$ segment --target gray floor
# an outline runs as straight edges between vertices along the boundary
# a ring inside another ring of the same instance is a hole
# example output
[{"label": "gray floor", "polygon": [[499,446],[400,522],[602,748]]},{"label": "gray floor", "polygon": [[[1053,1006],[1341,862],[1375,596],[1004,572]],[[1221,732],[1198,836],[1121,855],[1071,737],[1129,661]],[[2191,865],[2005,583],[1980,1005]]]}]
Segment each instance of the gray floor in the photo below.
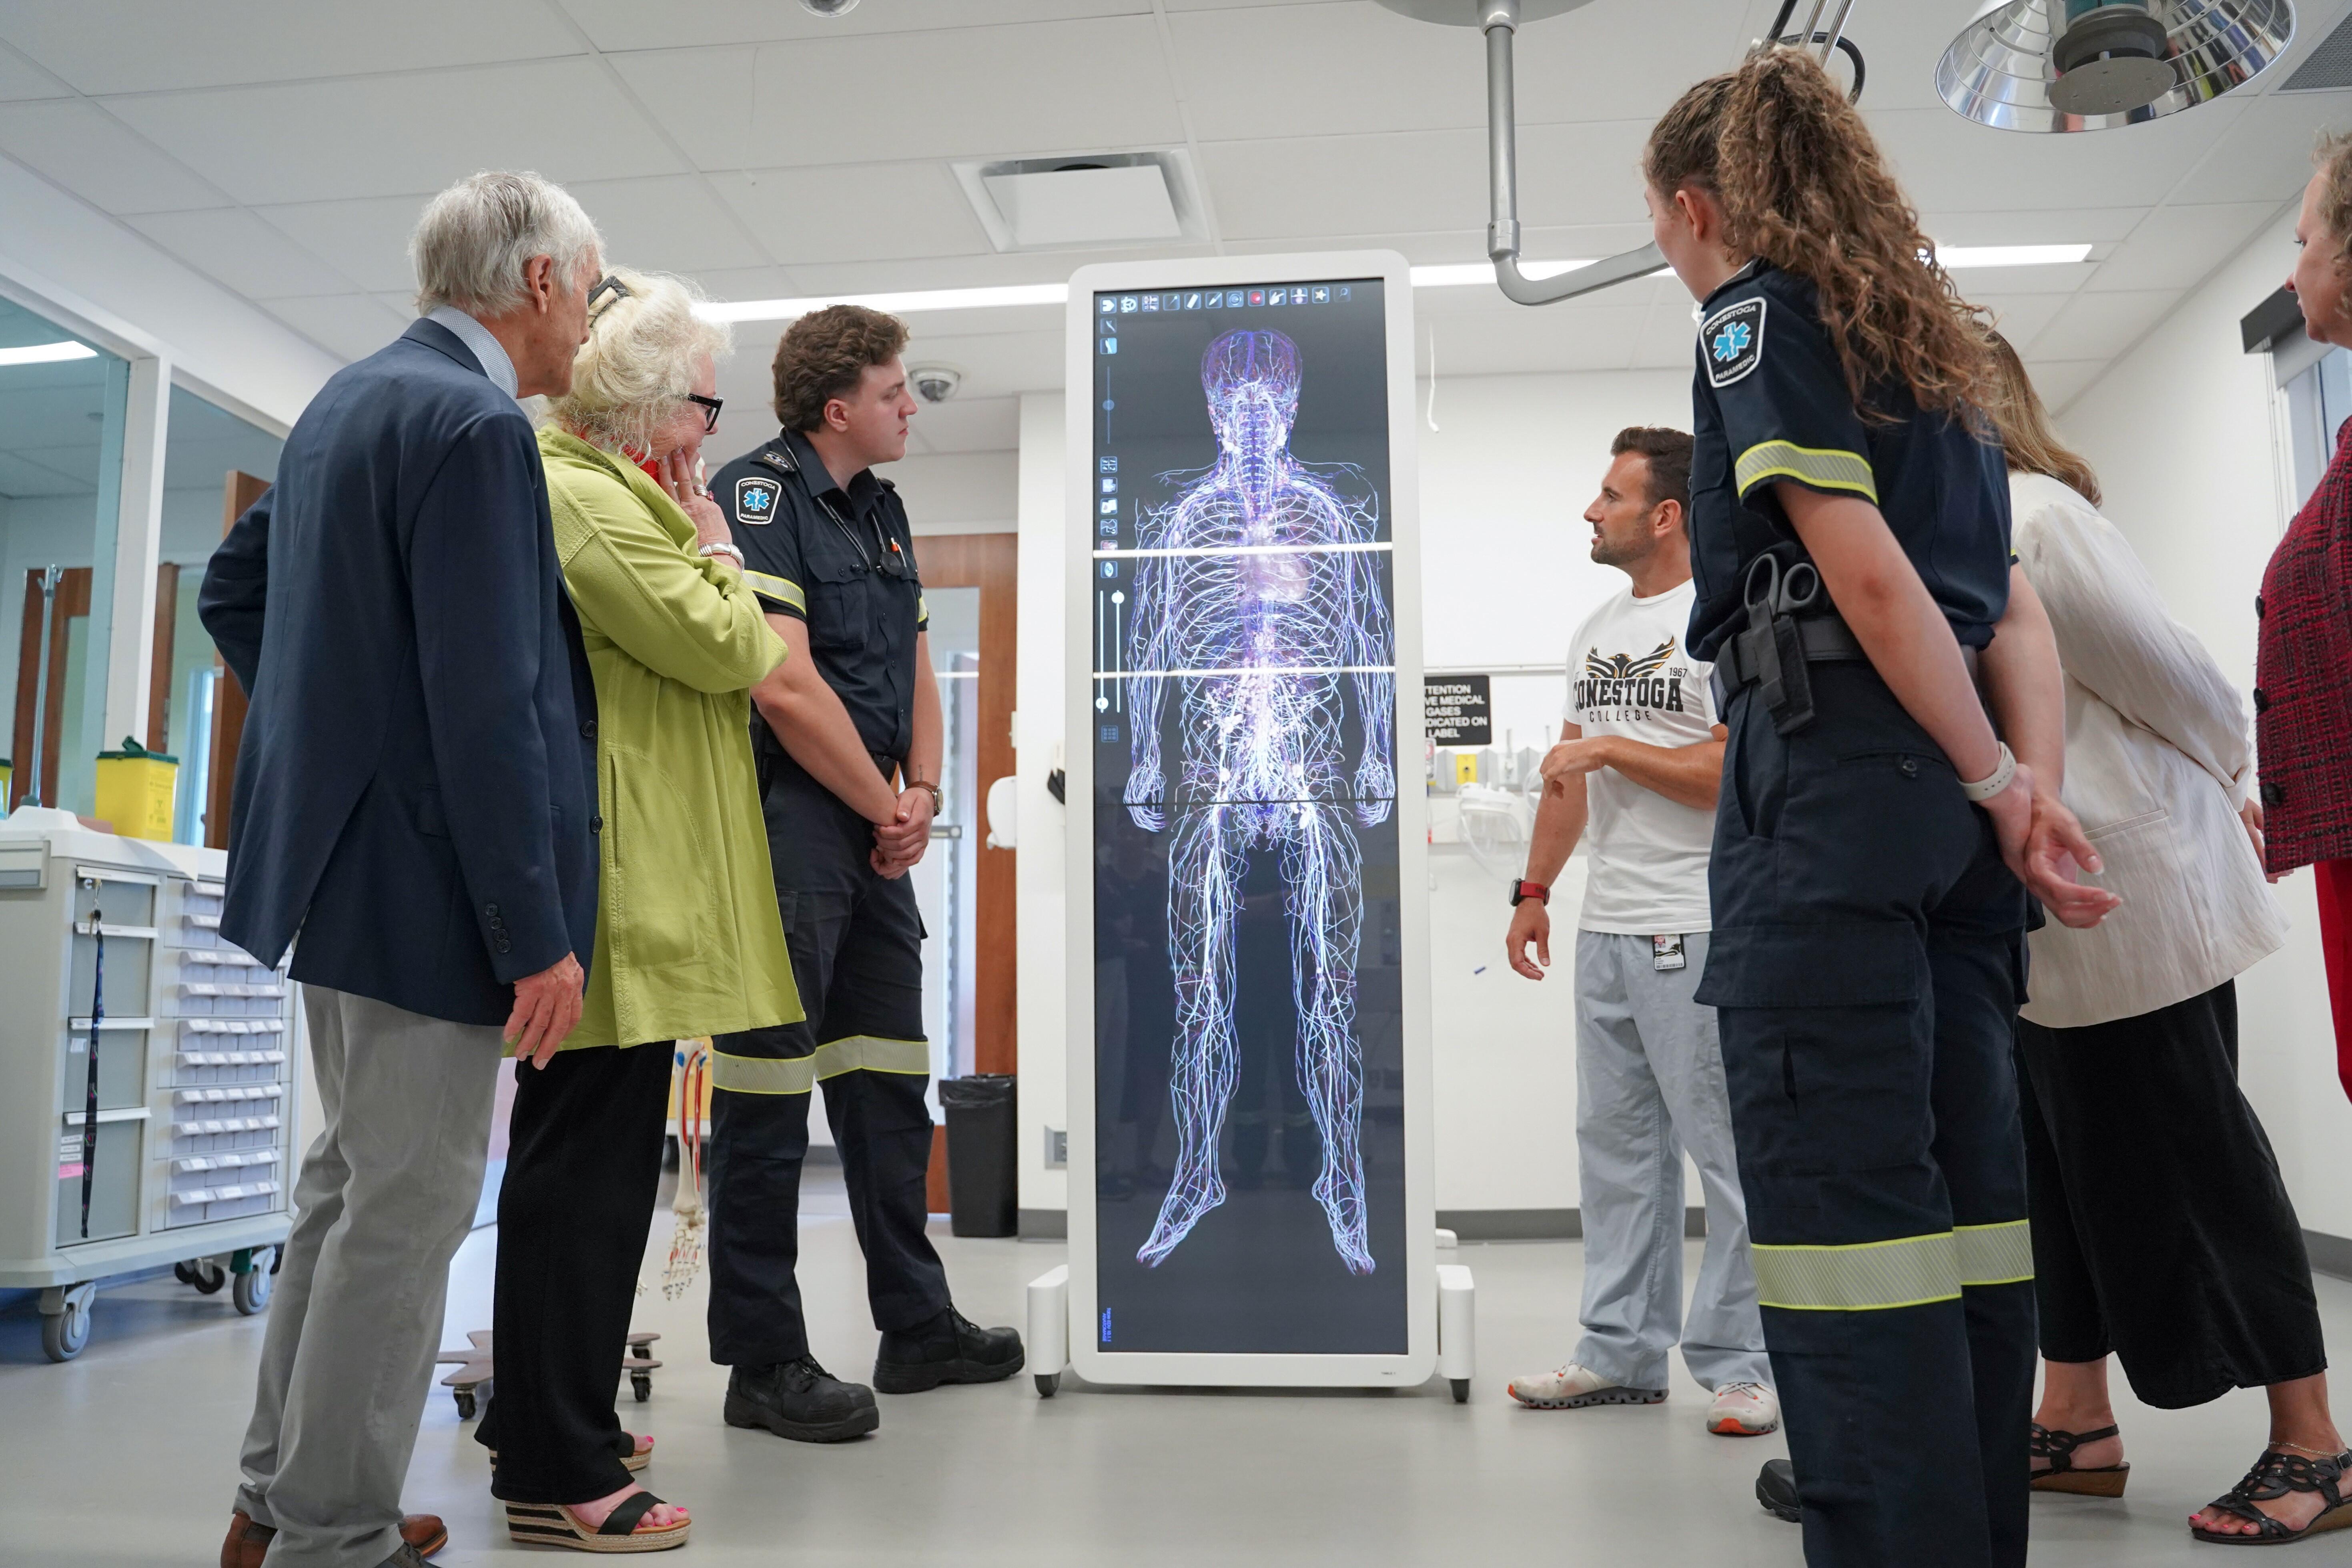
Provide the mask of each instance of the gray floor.
[{"label": "gray floor", "polygon": [[[884,1400],[884,1427],[865,1442],[821,1449],[724,1427],[716,1417],[722,1374],[702,1358],[700,1289],[674,1303],[649,1288],[636,1321],[665,1334],[652,1402],[621,1405],[625,1418],[661,1444],[648,1482],[697,1514],[687,1562],[895,1564],[1462,1563],[1520,1559],[1580,1563],[1798,1564],[1798,1533],[1756,1509],[1749,1483],[1779,1439],[1729,1440],[1702,1431],[1702,1394],[1684,1381],[1663,1406],[1570,1413],[1517,1410],[1501,1389],[1509,1373],[1554,1363],[1571,1346],[1580,1258],[1576,1244],[1515,1243],[1463,1247],[1480,1285],[1481,1375],[1472,1404],[1456,1407],[1442,1390],[1297,1395],[1124,1391],[1074,1386],[1044,1403],[1028,1382]],[[12,1503],[4,1559],[12,1564],[209,1564],[226,1522],[262,1323],[165,1279],[102,1294],[88,1351],[67,1366],[45,1363],[28,1304],[0,1312],[0,1460]],[[2261,1397],[2242,1394],[2192,1413],[2122,1412],[2135,1470],[2127,1501],[2036,1499],[2034,1563],[2046,1565],[2210,1563],[2181,1527],[2186,1514],[2237,1479],[2264,1436]],[[428,1403],[405,1500],[449,1521],[448,1568],[520,1554],[496,1528],[480,1453],[444,1393]],[[835,1190],[811,1193],[803,1274],[818,1354],[841,1374],[863,1377],[873,1351],[855,1240]],[[1059,1245],[952,1239],[939,1228],[961,1306],[984,1321],[1018,1321],[1024,1283],[1062,1259]],[[454,1271],[447,1344],[488,1321],[492,1230],[474,1236]],[[2319,1293],[2332,1339],[2352,1336],[2352,1285],[2323,1279]],[[655,1281],[668,1244],[664,1214],[646,1273]]]}]

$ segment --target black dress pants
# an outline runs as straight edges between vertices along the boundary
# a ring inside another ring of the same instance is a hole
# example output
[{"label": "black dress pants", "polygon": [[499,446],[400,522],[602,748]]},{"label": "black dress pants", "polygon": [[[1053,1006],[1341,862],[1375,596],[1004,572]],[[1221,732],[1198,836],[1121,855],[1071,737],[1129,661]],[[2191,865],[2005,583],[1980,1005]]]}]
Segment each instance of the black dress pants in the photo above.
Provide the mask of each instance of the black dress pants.
[{"label": "black dress pants", "polygon": [[675,1046],[666,1041],[626,1047],[560,1050],[543,1069],[520,1064],[511,1121],[509,1162],[499,1200],[494,1326],[495,1390],[476,1436],[499,1455],[491,1491],[503,1500],[575,1504],[606,1496],[629,1483],[614,1398],[659,1181]]},{"label": "black dress pants", "polygon": [[2227,984],[2159,1011],[2096,1026],[2053,1030],[2020,1019],[2017,1058],[2026,1138],[2042,1354],[2053,1363],[2088,1363],[2116,1353],[2137,1397],[2159,1409],[2195,1406],[2238,1389],[2313,1376],[2326,1365],[2308,1260],[2298,1222],[2263,1127],[2238,1087],[2235,983]]}]

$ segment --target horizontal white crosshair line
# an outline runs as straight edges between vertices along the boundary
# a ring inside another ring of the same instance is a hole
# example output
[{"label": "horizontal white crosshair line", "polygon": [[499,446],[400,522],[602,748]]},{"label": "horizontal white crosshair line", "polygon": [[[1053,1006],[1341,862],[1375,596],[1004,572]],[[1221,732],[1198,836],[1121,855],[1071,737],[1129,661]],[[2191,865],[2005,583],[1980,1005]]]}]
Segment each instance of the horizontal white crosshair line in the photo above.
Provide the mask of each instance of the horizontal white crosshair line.
[{"label": "horizontal white crosshair line", "polygon": [[1160,558],[1259,555],[1302,553],[1385,552],[1393,551],[1392,543],[1386,542],[1316,544],[1283,544],[1136,549],[1097,549],[1093,553],[1098,558]]},{"label": "horizontal white crosshair line", "polygon": [[1394,666],[1303,667],[1251,666],[1230,668],[1180,668],[1176,669],[1096,671],[1092,678],[1097,680],[1127,679],[1147,678],[1175,679],[1237,678],[1256,676],[1299,677],[1367,675],[1394,675]]}]

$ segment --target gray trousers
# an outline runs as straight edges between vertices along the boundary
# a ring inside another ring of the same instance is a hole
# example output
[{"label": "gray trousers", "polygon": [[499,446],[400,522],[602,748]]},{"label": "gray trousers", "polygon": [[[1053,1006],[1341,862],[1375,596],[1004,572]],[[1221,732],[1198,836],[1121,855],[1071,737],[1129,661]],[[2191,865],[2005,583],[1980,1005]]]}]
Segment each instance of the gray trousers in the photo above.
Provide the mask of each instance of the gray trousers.
[{"label": "gray trousers", "polygon": [[[1584,1248],[1583,1337],[1573,1361],[1628,1387],[1665,1388],[1669,1352],[1680,1339],[1685,1366],[1702,1387],[1772,1381],[1762,1333],[1714,1009],[1692,999],[1709,950],[1706,933],[1685,935],[1685,967],[1659,972],[1649,936],[1579,931],[1575,972],[1579,1107],[1577,1125]],[[1706,1249],[1686,1321],[1683,1311],[1684,1150],[1700,1171],[1707,1219]]]},{"label": "gray trousers", "polygon": [[268,1568],[380,1568],[399,1548],[400,1502],[443,1322],[448,1264],[471,1226],[484,1173],[502,1037],[499,1028],[451,1024],[346,994],[306,984],[301,992],[325,1124],[305,1157],[294,1195],[297,1213],[268,1319],[254,1414],[244,1442],[236,1506],[278,1532],[266,1559]]}]

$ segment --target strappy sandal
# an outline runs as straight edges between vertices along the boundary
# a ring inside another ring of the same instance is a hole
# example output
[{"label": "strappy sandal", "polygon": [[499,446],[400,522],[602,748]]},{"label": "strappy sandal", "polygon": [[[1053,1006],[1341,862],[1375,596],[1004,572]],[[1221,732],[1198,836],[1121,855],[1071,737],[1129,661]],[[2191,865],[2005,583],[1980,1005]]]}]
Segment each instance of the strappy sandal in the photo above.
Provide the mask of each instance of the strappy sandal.
[{"label": "strappy sandal", "polygon": [[[615,1441],[614,1450],[625,1470],[633,1474],[641,1472],[649,1466],[652,1456],[652,1449],[638,1449],[636,1435],[623,1431]],[[495,1469],[498,1463],[498,1450],[486,1449],[489,1464]]]},{"label": "strappy sandal", "polygon": [[2108,1498],[2120,1498],[2126,1490],[2130,1467],[2128,1461],[2107,1467],[2086,1468],[2074,1466],[2072,1456],[2078,1447],[2119,1435],[2116,1425],[2080,1433],[2047,1428],[2035,1422],[2031,1427],[2030,1457],[2049,1461],[2049,1468],[2032,1472],[2032,1486],[2033,1490]]},{"label": "strappy sandal", "polygon": [[505,1505],[510,1537],[518,1544],[567,1548],[599,1553],[631,1553],[657,1552],[681,1547],[688,1542],[690,1521],[662,1528],[639,1531],[637,1527],[648,1512],[665,1500],[641,1490],[622,1500],[599,1528],[592,1529],[578,1518],[570,1505],[509,1503]]},{"label": "strappy sandal", "polygon": [[[2270,1545],[2289,1543],[2320,1532],[2352,1526],[2352,1500],[2346,1500],[2339,1487],[2352,1466],[2352,1450],[2329,1458],[2315,1458],[2267,1447],[2249,1472],[2231,1490],[2207,1507],[2257,1525],[2254,1534],[2220,1533],[2192,1524],[2190,1532],[2195,1540],[2226,1545]],[[2326,1506],[2308,1524],[2298,1530],[2260,1510],[2254,1504],[2284,1497],[2296,1491],[2319,1494]]]}]

